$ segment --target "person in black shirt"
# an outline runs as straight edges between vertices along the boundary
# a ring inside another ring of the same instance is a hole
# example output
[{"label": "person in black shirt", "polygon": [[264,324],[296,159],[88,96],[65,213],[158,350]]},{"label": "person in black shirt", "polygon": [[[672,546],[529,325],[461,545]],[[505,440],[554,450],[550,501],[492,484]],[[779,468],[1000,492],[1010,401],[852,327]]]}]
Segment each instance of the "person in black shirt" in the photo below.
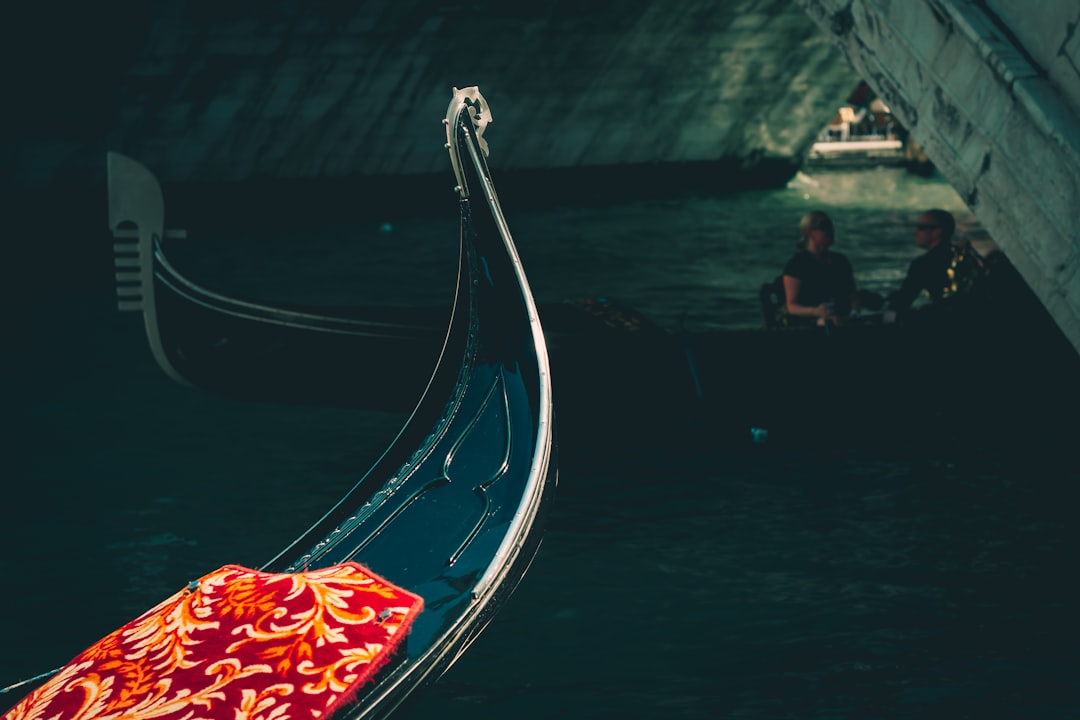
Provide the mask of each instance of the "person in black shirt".
[{"label": "person in black shirt", "polygon": [[916,245],[925,250],[925,254],[912,261],[901,287],[889,295],[886,321],[894,319],[895,314],[907,311],[919,295],[924,292],[934,304],[962,295],[969,291],[981,272],[981,265],[975,252],[968,243],[954,244],[955,220],[949,212],[939,209],[932,209],[925,212],[919,217],[916,227]]},{"label": "person in black shirt", "polygon": [[805,215],[799,223],[802,236],[801,249],[785,265],[782,275],[788,324],[837,324],[859,308],[860,301],[857,293],[851,264],[844,255],[829,250],[834,241],[834,228],[831,220],[824,211],[816,210]]}]

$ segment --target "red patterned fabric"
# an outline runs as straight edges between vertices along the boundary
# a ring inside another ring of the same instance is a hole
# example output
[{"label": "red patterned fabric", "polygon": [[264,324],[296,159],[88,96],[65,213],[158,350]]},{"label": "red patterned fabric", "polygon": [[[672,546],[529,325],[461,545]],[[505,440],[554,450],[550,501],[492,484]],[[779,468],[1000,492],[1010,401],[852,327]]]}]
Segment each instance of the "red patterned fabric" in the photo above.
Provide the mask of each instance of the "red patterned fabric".
[{"label": "red patterned fabric", "polygon": [[265,573],[237,566],[224,566],[88,648],[3,716],[3,720],[201,720],[291,720],[324,717],[350,698],[389,658],[422,607],[422,598],[383,580],[358,564],[349,563],[325,569],[293,574]]}]

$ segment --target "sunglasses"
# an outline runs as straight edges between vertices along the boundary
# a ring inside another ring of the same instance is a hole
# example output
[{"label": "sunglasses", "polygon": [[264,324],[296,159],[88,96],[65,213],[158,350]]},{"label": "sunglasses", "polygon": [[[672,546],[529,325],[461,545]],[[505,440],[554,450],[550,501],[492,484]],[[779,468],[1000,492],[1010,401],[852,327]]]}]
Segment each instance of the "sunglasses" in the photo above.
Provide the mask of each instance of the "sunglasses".
[{"label": "sunglasses", "polygon": [[918,223],[915,228],[920,231],[936,229],[940,229],[940,226],[934,224],[930,224]]}]

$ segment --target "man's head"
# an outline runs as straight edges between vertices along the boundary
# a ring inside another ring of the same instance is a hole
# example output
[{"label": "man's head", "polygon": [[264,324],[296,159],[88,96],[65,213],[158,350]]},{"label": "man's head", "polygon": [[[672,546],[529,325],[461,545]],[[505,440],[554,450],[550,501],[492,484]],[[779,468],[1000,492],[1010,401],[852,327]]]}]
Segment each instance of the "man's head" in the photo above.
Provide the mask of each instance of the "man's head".
[{"label": "man's head", "polygon": [[916,244],[923,249],[930,250],[943,243],[951,242],[955,229],[955,221],[951,213],[940,209],[926,210],[919,218],[916,227]]}]

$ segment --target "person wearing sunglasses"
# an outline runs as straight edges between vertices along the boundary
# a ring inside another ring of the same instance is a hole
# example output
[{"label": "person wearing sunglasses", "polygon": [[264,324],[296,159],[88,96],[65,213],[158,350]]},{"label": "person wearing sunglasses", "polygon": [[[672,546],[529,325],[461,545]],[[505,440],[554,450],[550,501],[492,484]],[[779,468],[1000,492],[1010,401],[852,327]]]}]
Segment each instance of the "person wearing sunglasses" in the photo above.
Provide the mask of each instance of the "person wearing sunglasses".
[{"label": "person wearing sunglasses", "polygon": [[885,317],[886,322],[894,321],[898,315],[909,310],[919,295],[925,293],[932,304],[939,304],[966,294],[971,290],[982,271],[980,259],[969,243],[954,243],[955,220],[950,212],[940,209],[930,209],[921,214],[916,224],[915,243],[926,252],[912,261],[900,288],[889,295]]},{"label": "person wearing sunglasses", "polygon": [[785,325],[806,324],[829,325],[839,324],[860,309],[860,298],[857,292],[851,264],[845,256],[830,249],[834,242],[834,226],[828,214],[817,209],[806,214],[800,221],[801,240],[798,251],[785,265],[782,277],[786,314]]}]

